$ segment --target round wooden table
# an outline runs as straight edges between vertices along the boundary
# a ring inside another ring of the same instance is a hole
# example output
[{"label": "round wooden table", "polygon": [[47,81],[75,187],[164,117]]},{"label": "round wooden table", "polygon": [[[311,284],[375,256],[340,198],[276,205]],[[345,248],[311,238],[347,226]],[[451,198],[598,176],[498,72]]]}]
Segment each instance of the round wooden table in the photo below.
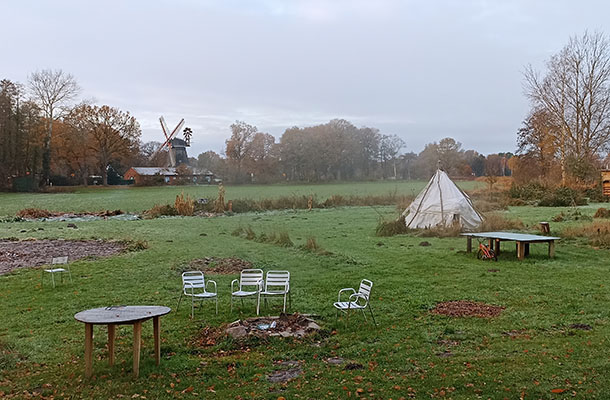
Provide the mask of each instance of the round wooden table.
[{"label": "round wooden table", "polygon": [[115,329],[116,325],[133,325],[134,334],[133,349],[133,374],[136,379],[139,374],[139,365],[140,355],[142,322],[152,318],[153,320],[155,351],[155,355],[157,366],[160,362],[160,317],[167,314],[172,310],[168,307],[160,306],[113,306],[111,307],[99,308],[87,310],[75,314],[74,318],[78,321],[85,323],[85,376],[89,378],[92,374],[93,325],[108,325],[108,340],[109,362],[110,366],[114,364],[114,351]]}]

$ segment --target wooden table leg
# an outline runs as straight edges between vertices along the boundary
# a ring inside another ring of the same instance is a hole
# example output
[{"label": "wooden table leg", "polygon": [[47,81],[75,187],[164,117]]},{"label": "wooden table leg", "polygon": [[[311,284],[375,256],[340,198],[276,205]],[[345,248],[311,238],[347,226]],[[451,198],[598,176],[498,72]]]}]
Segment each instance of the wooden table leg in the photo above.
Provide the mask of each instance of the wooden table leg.
[{"label": "wooden table leg", "polygon": [[554,258],[555,253],[555,249],[554,240],[550,240],[552,241],[549,241],[548,254],[549,258]]},{"label": "wooden table leg", "polygon": [[472,238],[471,236],[467,236],[467,246],[466,251],[467,253],[471,253],[472,251]]},{"label": "wooden table leg", "polygon": [[524,243],[524,255],[525,257],[529,256],[530,252],[530,243]]},{"label": "wooden table leg", "polygon": [[138,378],[139,374],[140,351],[141,347],[141,335],[142,323],[143,322],[139,321],[134,323],[134,327],[133,350],[133,374],[134,378]]},{"label": "wooden table leg", "polygon": [[525,247],[523,242],[517,241],[517,254],[518,260],[523,260],[524,257]]},{"label": "wooden table leg", "polygon": [[93,341],[93,324],[85,323],[85,376],[89,379],[92,375],[92,363]]},{"label": "wooden table leg", "polygon": [[500,253],[500,241],[501,240],[497,239],[495,241],[495,247],[494,251],[496,256],[498,256]]},{"label": "wooden table leg", "polygon": [[108,324],[108,346],[109,364],[110,366],[114,365],[115,357],[115,333],[116,325],[112,324]]},{"label": "wooden table leg", "polygon": [[160,317],[156,316],[158,317],[153,317],[154,340],[155,356],[156,365],[158,366],[160,363]]}]

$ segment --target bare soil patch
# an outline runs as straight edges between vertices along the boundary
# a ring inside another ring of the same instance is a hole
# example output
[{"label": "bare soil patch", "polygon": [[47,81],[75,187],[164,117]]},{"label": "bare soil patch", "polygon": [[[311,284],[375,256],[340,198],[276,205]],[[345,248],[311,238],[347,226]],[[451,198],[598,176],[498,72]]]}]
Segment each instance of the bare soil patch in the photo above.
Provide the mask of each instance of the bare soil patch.
[{"label": "bare soil patch", "polygon": [[247,269],[252,268],[253,264],[251,262],[237,258],[225,258],[207,257],[202,259],[194,259],[189,264],[189,268],[215,274],[239,274],[242,269]]},{"label": "bare soil patch", "polygon": [[7,273],[17,268],[45,265],[50,264],[52,257],[68,256],[71,261],[93,256],[98,257],[104,257],[114,255],[123,251],[126,247],[126,243],[106,241],[102,240],[69,240],[53,239],[16,241],[12,240],[4,240],[0,239],[0,275]]},{"label": "bare soil patch", "polygon": [[505,308],[505,307],[470,301],[464,300],[460,300],[458,301],[453,301],[438,303],[435,308],[430,311],[434,314],[445,315],[453,317],[463,317],[470,316],[482,318],[488,318],[497,317]]},{"label": "bare soil patch", "polygon": [[125,213],[120,210],[104,210],[97,212],[70,213],[58,212],[54,212],[43,209],[29,208],[20,210],[17,214],[17,216],[26,219],[38,219],[42,218],[63,217],[79,217],[86,216],[107,217],[121,215]]}]

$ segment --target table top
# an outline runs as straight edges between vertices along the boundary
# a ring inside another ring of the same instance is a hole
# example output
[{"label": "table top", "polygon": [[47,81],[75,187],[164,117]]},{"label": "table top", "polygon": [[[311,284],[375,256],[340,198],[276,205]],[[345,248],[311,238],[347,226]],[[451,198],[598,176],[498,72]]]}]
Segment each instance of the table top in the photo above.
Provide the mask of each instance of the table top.
[{"label": "table top", "polygon": [[489,238],[505,240],[520,241],[526,242],[545,241],[558,240],[562,238],[558,237],[555,237],[525,234],[506,232],[479,232],[475,233],[462,233],[461,236],[467,236],[485,238]]},{"label": "table top", "polygon": [[172,310],[168,307],[162,306],[113,306],[86,310],[75,314],[74,318],[78,321],[90,324],[128,324],[167,314]]}]

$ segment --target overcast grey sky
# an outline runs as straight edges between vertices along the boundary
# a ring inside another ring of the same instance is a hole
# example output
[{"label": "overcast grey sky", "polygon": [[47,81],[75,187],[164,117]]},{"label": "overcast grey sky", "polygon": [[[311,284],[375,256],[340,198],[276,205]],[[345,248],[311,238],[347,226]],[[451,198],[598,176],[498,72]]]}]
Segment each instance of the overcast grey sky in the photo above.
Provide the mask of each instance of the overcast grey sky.
[{"label": "overcast grey sky", "polygon": [[221,153],[232,121],[243,120],[279,138],[287,127],[322,123],[334,118],[345,118],[356,124],[380,128],[383,133],[400,135],[407,144],[406,151],[420,152],[425,144],[449,136],[484,153],[515,150],[515,133],[529,106],[522,92],[522,71],[529,62],[538,69],[574,35],[589,30],[609,33],[610,1],[513,1],[457,0],[453,1],[343,0],[264,0],[64,1],[0,0],[0,77],[25,83],[30,72],[44,68],[61,69],[74,75],[83,89],[82,97],[130,111],[142,124],[144,141],[162,140],[158,117],[163,114],[172,128],[182,116],[194,132],[191,156],[210,149]]}]

